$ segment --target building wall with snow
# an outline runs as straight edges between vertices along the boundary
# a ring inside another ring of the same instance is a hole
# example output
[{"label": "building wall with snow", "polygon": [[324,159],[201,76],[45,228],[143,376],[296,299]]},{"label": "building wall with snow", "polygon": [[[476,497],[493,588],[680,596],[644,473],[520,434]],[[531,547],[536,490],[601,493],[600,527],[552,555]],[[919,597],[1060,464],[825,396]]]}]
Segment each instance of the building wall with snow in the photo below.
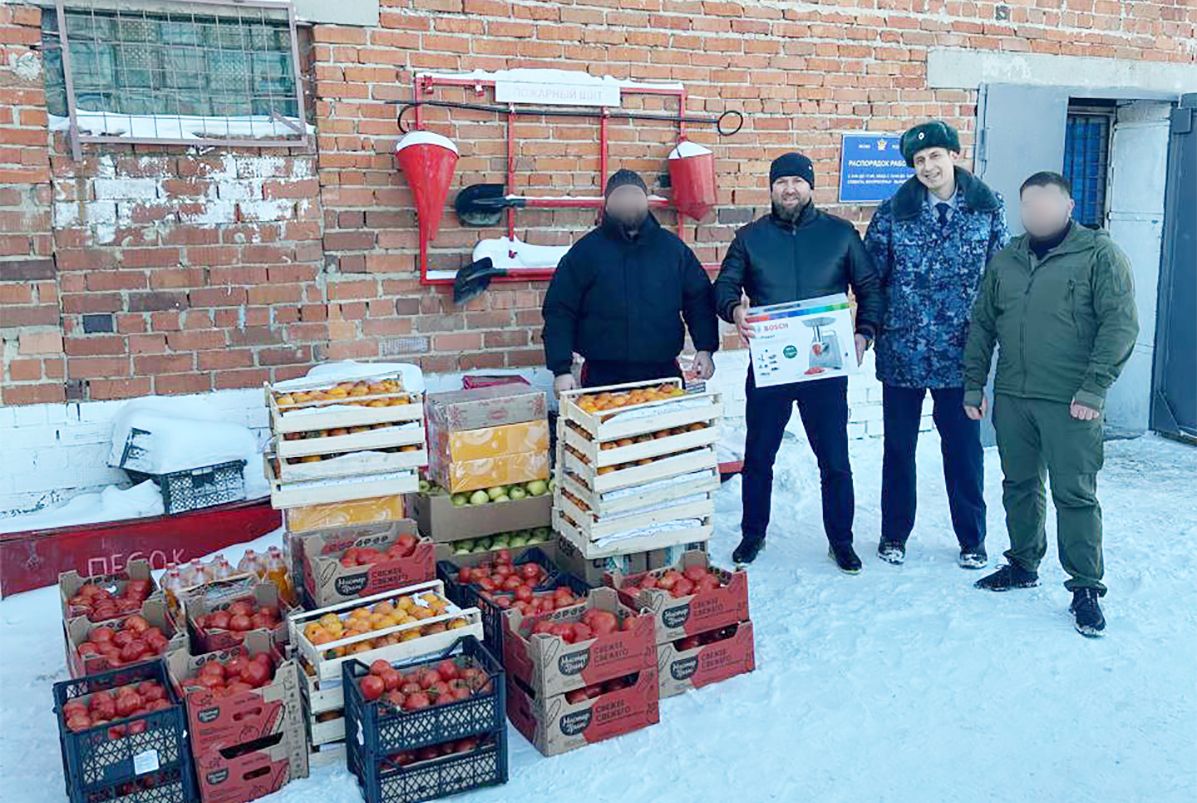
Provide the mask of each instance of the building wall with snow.
[{"label": "building wall with snow", "polygon": [[[464,307],[454,307],[448,289],[419,283],[413,199],[392,155],[399,134],[395,102],[410,98],[414,73],[564,66],[643,81],[677,81],[686,87],[690,113],[744,112],[747,123],[737,136],[720,139],[708,128],[691,126],[686,133],[715,152],[720,203],[712,221],[682,230],[704,263],[716,266],[736,228],[768,210],[767,164],[778,152],[798,148],[816,160],[816,202],[864,227],[873,208],[837,204],[840,134],[855,131],[897,132],[928,116],[946,119],[961,130],[966,165],[973,160],[979,82],[1077,82],[1076,56],[1105,84],[1197,83],[1197,7],[1182,0],[1146,0],[1132,4],[1097,0],[1049,10],[1027,0],[995,4],[854,0],[819,3],[580,0],[568,5],[480,0],[415,0],[340,19],[368,24],[314,24],[303,33],[315,136],[309,148],[244,148],[88,144],[76,162],[62,133],[52,131],[43,88],[41,7],[19,2],[0,6],[0,399],[4,406],[54,403],[45,427],[69,424],[71,402],[111,401],[144,395],[235,391],[303,373],[315,362],[341,358],[409,360],[440,376],[472,370],[523,369],[540,364],[541,283],[499,284]],[[519,122],[514,156],[519,191],[535,194],[598,192],[596,126],[592,120],[530,119]],[[492,116],[428,110],[427,126],[454,139],[461,153],[453,188],[504,178],[505,130]],[[611,165],[639,169],[658,193],[677,129],[669,123],[611,121]],[[593,212],[526,209],[517,216],[517,236],[540,245],[565,245],[593,223]],[[501,229],[465,229],[447,212],[431,253],[431,268],[451,271],[467,263],[478,238],[499,236]],[[862,378],[854,384],[854,434],[873,434],[877,389]],[[742,393],[734,354],[719,374],[733,400]],[[671,112],[665,101],[649,99],[627,107]],[[470,90],[438,93],[445,100],[480,100]],[[739,346],[725,329],[725,348]]]}]

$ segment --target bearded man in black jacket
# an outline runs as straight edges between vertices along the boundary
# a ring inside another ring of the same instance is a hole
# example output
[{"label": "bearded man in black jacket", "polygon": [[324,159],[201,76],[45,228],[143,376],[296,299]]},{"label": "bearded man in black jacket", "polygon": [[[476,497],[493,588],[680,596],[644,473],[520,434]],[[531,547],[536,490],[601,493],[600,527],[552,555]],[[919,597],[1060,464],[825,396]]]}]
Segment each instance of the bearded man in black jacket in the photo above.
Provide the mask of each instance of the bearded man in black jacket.
[{"label": "bearded man in black jacket", "polygon": [[555,393],[575,388],[571,366],[575,351],[585,359],[581,381],[589,387],[682,376],[677,359],[683,348],[686,327],[697,351],[693,365],[700,379],[709,379],[714,371],[712,356],[719,346],[718,324],[710,279],[689,247],[672,233],[663,228],[648,210],[648,189],[638,174],[621,168],[606,182],[603,222],[576,242],[559,262],[549,286],[542,309],[544,321],[543,337],[547,367],[553,372]]},{"label": "bearded man in black jacket", "polygon": [[[858,364],[873,341],[883,316],[883,300],[878,274],[852,223],[816,209],[812,198],[815,179],[812,162],[800,153],[788,153],[773,161],[770,171],[771,213],[741,228],[730,246],[714,285],[718,315],[736,326],[746,343],[754,334],[746,319],[747,308],[796,301],[852,290],[857,303],[855,344]],[[770,516],[773,464],[795,403],[820,469],[823,521],[830,547],[829,554],[843,572],[858,573],[862,565],[852,546],[854,494],[847,444],[847,377],[837,377],[758,388],[750,366],[747,378],[746,439],[742,481],[742,541],[732,555],[735,562],[750,563],[763,547]]]}]

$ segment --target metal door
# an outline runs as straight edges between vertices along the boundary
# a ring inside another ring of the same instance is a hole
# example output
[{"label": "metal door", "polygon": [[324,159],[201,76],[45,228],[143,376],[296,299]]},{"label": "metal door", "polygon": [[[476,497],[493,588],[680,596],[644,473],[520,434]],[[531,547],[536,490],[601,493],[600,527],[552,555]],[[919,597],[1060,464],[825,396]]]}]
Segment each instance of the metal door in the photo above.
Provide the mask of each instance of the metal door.
[{"label": "metal door", "polygon": [[1163,252],[1159,288],[1151,413],[1151,428],[1161,433],[1197,440],[1197,94],[1188,94],[1171,115]]}]

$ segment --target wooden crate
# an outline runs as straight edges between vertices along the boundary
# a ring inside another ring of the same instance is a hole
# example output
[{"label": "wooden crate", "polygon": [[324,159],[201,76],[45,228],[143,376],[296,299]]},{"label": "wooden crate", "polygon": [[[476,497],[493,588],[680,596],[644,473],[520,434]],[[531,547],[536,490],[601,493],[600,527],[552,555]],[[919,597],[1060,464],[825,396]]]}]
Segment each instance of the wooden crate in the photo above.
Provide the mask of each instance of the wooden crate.
[{"label": "wooden crate", "polygon": [[273,450],[281,457],[299,457],[335,454],[415,445],[425,449],[425,431],[419,422],[396,422],[396,425],[355,433],[288,439],[280,434],[272,439]]},{"label": "wooden crate", "polygon": [[[679,498],[673,503],[664,503],[657,509],[624,515],[614,518],[608,516],[598,517],[591,511],[586,511],[571,499],[561,493],[562,489],[559,485],[555,492],[554,512],[567,517],[574,523],[572,527],[585,536],[588,541],[594,541],[604,537],[678,519],[707,519],[714,515],[713,491],[702,492],[702,498],[689,501]],[[684,540],[697,541],[706,539],[692,537]],[[659,548],[650,545],[645,550]],[[695,496],[699,494],[693,493],[686,496]],[[624,551],[638,551],[629,549]]]},{"label": "wooden crate", "polygon": [[[587,439],[567,425],[559,425],[558,445],[568,445],[583,457],[593,469],[630,463],[679,453],[715,444],[719,439],[719,427],[712,422],[701,429],[606,449],[600,443],[618,443],[622,439],[600,442]],[[692,425],[706,422],[691,422]]]},{"label": "wooden crate", "polygon": [[[584,476],[565,471],[557,478],[557,487],[572,493],[586,503],[595,516],[602,517],[634,510],[702,493],[714,492],[720,487],[720,478],[717,463],[712,455],[711,465],[672,476],[618,488],[628,492],[616,498],[602,498],[606,491],[592,489],[585,484]],[[700,475],[691,480],[669,484],[668,480],[692,474]],[[611,474],[593,477],[592,481],[609,478]],[[651,468],[651,465],[625,470],[630,471]]]},{"label": "wooden crate", "polygon": [[280,451],[272,451],[279,461],[277,479],[283,485],[294,483],[358,476],[365,477],[374,474],[384,474],[416,469],[427,464],[427,453],[422,444],[406,444],[409,450],[388,452],[366,450],[358,452],[338,453],[336,457],[330,455],[320,461],[308,462],[287,462],[296,458],[287,458]]},{"label": "wooden crate", "polygon": [[[314,680],[319,691],[336,691],[335,695],[321,699],[322,706],[343,707],[341,692],[341,666],[346,660],[358,659],[368,664],[379,658],[392,662],[407,661],[445,650],[463,635],[474,635],[481,641],[483,637],[480,611],[476,608],[461,608],[450,602],[446,614],[362,634],[321,645],[313,645],[303,633],[304,626],[331,612],[342,618],[353,609],[408,595],[432,592],[447,600],[442,581],[434,580],[310,611],[293,613],[288,619],[292,647],[300,661],[315,669]],[[324,653],[339,647],[351,647],[356,644],[389,635],[402,633],[440,622],[447,622],[456,619],[464,619],[467,626],[419,637],[412,640],[338,657],[325,658]]]},{"label": "wooden crate", "polygon": [[567,540],[587,560],[594,560],[662,549],[683,544],[692,544],[709,540],[713,533],[713,515],[709,514],[702,518],[698,526],[629,539],[623,539],[605,546],[601,546],[592,541],[588,532],[568,520],[564,511],[554,510],[554,528],[561,538]]},{"label": "wooden crate", "polygon": [[687,452],[658,458],[643,466],[638,465],[597,474],[592,467],[567,450],[557,449],[558,482],[562,473],[568,473],[580,479],[592,490],[599,493],[640,485],[718,466],[718,460],[714,445]]},{"label": "wooden crate", "polygon": [[573,431],[567,424],[572,422],[580,427],[591,441],[599,443],[626,438],[701,422],[716,422],[723,414],[722,394],[707,390],[599,412],[587,412],[577,405],[576,400],[582,396],[599,394],[605,392],[622,392],[665,385],[681,388],[681,380],[671,379],[565,391],[560,396],[559,432],[561,427]]},{"label": "wooden crate", "polygon": [[[307,432],[351,427],[424,420],[424,410],[422,394],[406,391],[382,393],[305,403],[300,406],[279,408],[275,395],[278,391],[268,383],[264,383],[266,405],[269,411],[272,431],[277,434]],[[324,379],[314,378],[286,391],[291,394],[334,387],[339,383]],[[396,374],[392,372],[359,379],[369,382],[395,378]],[[384,402],[386,406],[367,406]]]},{"label": "wooden crate", "polygon": [[[419,489],[419,479],[415,468],[382,474],[360,474],[301,482],[282,483],[275,474],[274,455],[267,453],[264,457],[265,473],[271,488],[271,502],[273,508],[280,509],[412,493]],[[399,453],[408,457],[418,453]]]}]

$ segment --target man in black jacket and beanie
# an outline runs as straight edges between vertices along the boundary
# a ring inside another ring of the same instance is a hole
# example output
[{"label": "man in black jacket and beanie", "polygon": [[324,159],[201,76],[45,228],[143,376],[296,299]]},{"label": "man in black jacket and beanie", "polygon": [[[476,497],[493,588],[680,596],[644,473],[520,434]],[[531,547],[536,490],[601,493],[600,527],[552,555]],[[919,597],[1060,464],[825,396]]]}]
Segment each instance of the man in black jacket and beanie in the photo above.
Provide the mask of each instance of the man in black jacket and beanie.
[{"label": "man in black jacket and beanie", "polygon": [[[815,178],[812,162],[801,153],[787,153],[773,161],[770,171],[771,213],[741,228],[727,252],[715,284],[717,312],[722,318],[735,324],[746,342],[754,333],[745,320],[748,306],[773,305],[853,290],[857,303],[855,342],[858,364],[874,339],[882,317],[883,303],[878,276],[853,224],[816,209],[812,199]],[[773,464],[795,403],[820,469],[824,529],[830,544],[829,556],[847,573],[857,573],[862,565],[852,546],[854,492],[847,445],[847,377],[839,377],[757,388],[750,366],[747,379],[746,439],[742,483],[742,541],[732,555],[735,562],[751,563],[764,544],[770,516]]]},{"label": "man in black jacket and beanie", "polygon": [[584,357],[582,384],[590,387],[681,376],[677,358],[683,347],[686,324],[697,353],[693,364],[700,378],[709,379],[714,370],[712,355],[718,348],[719,334],[710,279],[689,247],[660,225],[648,210],[648,190],[643,180],[633,171],[622,169],[612,175],[606,185],[602,224],[578,240],[558,263],[543,303],[545,361],[555,377],[554,389],[557,393],[574,388],[571,366],[575,351]]}]

